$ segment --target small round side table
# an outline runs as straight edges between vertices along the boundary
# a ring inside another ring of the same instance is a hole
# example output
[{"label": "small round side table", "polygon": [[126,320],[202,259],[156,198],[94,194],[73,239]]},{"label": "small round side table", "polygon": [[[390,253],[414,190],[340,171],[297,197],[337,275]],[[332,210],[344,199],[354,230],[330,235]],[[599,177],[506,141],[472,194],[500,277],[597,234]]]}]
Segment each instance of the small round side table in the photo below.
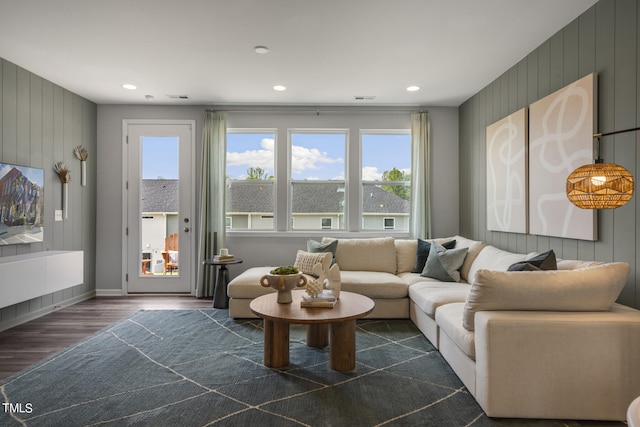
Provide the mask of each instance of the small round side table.
[{"label": "small round side table", "polygon": [[216,261],[213,259],[205,259],[203,263],[210,266],[219,267],[216,283],[214,288],[213,303],[213,308],[221,308],[226,309],[229,307],[229,303],[227,295],[227,288],[229,277],[227,265],[238,264],[244,262],[240,259],[236,258],[234,260],[228,261]]}]

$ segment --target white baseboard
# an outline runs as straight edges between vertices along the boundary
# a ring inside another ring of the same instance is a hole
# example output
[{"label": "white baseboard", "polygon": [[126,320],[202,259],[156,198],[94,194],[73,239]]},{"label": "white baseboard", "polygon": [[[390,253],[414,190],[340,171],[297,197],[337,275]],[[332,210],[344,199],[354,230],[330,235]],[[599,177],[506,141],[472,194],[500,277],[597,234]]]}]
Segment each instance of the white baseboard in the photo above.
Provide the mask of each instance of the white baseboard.
[{"label": "white baseboard", "polygon": [[99,297],[106,297],[123,296],[127,294],[121,289],[96,289],[96,296]]},{"label": "white baseboard", "polygon": [[0,332],[7,330],[14,327],[38,318],[63,308],[77,303],[83,301],[87,300],[96,296],[96,292],[93,290],[86,293],[68,299],[29,313],[14,319],[4,322],[0,324]]}]

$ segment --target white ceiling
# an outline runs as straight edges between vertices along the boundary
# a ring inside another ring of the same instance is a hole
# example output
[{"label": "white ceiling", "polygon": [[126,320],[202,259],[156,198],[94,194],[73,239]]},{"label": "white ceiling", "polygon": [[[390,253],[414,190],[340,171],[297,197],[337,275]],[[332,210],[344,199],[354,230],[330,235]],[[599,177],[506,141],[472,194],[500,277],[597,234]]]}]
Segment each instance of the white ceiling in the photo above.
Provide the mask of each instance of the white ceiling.
[{"label": "white ceiling", "polygon": [[[62,0],[0,0],[0,56],[71,91],[99,104],[155,104],[348,105],[457,106],[502,74],[543,42],[594,4],[596,0]],[[262,56],[253,51],[257,45],[267,46],[271,52]],[[139,88],[129,92],[120,86],[131,82]],[[189,100],[172,100],[166,95],[187,95]],[[275,92],[272,87],[278,84],[287,86],[286,92]],[[406,92],[408,85],[420,85],[420,92]],[[353,96],[375,96],[374,100],[356,101]]]}]

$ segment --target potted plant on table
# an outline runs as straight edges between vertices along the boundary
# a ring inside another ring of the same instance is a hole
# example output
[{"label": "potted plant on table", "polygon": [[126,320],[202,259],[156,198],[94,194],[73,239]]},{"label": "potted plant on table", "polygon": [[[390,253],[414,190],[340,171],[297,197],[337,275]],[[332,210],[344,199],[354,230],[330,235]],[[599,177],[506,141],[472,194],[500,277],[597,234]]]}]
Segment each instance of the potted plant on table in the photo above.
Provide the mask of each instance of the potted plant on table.
[{"label": "potted plant on table", "polygon": [[260,282],[261,286],[266,287],[270,287],[274,289],[278,292],[277,301],[279,303],[291,303],[292,299],[291,290],[297,287],[304,287],[307,283],[306,277],[302,275],[296,267],[292,266],[282,266],[272,270],[267,274],[261,277]]}]

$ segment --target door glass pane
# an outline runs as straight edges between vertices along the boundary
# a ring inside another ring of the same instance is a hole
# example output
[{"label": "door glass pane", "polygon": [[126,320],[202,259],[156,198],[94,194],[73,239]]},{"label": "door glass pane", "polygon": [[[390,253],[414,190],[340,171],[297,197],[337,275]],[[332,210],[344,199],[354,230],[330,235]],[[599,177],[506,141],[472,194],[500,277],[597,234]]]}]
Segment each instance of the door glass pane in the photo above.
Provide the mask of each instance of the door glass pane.
[{"label": "door glass pane", "polygon": [[141,170],[140,195],[140,238],[141,246],[140,250],[141,276],[155,275],[172,276],[179,276],[178,219],[179,188],[178,184],[179,154],[178,156],[179,137],[143,137],[141,143]]}]

